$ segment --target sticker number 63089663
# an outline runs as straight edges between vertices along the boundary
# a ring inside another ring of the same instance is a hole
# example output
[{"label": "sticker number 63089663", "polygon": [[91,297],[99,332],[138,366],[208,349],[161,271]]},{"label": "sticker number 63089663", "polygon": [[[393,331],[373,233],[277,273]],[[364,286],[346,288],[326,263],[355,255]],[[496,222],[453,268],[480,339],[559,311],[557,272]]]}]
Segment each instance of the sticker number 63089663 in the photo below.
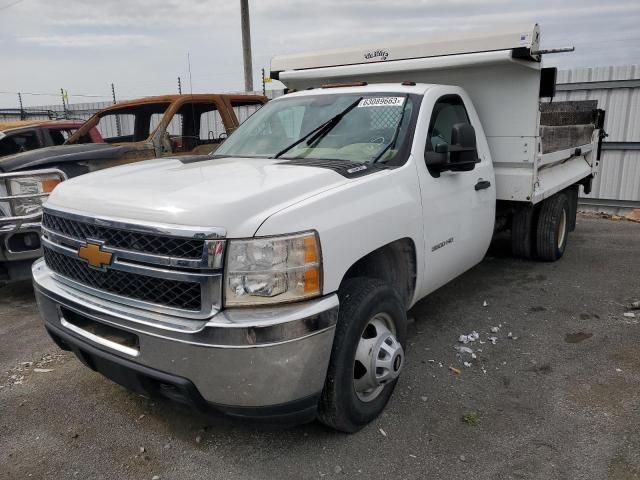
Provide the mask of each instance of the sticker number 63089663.
[{"label": "sticker number 63089663", "polygon": [[371,97],[362,99],[358,105],[358,107],[370,107],[393,106],[403,106],[406,97],[390,97]]}]

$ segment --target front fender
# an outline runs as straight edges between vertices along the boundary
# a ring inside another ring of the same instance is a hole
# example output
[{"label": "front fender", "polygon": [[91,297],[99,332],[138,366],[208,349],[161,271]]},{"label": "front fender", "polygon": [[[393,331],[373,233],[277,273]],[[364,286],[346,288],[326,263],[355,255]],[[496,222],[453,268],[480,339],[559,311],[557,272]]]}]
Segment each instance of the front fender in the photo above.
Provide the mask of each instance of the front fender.
[{"label": "front fender", "polygon": [[380,171],[313,196],[280,210],[266,219],[256,232],[256,236],[270,236],[315,229],[319,233],[323,260],[323,290],[326,294],[337,290],[347,270],[356,262],[371,252],[391,242],[404,238],[411,238],[416,248],[417,282],[421,283],[424,263],[424,241],[420,190],[414,162],[410,159],[406,164],[398,168]]}]

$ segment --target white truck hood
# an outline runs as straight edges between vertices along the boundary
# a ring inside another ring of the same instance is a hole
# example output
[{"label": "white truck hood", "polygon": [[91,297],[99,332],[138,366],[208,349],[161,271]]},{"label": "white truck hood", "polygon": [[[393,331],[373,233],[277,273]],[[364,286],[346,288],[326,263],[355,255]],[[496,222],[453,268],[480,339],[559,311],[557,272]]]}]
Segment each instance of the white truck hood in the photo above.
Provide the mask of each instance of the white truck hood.
[{"label": "white truck hood", "polygon": [[103,216],[179,225],[226,228],[228,237],[252,237],[262,222],[275,212],[311,196],[349,181],[332,170],[302,166],[281,165],[282,160],[239,158],[221,158],[185,163],[176,158],[168,158],[143,162],[99,171],[63,182],[51,193],[46,206],[68,209],[98,217]]}]

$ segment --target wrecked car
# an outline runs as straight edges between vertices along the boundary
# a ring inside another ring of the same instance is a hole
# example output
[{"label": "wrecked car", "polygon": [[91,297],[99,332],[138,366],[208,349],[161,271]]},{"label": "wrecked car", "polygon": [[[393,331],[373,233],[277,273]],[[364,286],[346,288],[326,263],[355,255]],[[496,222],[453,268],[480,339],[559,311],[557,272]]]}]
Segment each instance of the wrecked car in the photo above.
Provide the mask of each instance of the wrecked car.
[{"label": "wrecked car", "polygon": [[[83,125],[84,121],[78,120],[20,120],[0,122],[0,157],[52,146],[62,145]],[[83,137],[84,143],[103,143],[102,137],[96,128],[90,128]]]},{"label": "wrecked car", "polygon": [[[66,140],[63,145],[47,147],[0,158],[0,173],[38,168],[58,168],[71,177],[113,166],[159,157],[192,154],[209,154],[240,124],[235,111],[240,107],[247,106],[259,107],[267,101],[266,97],[255,95],[188,94],[147,97],[136,100],[121,102],[97,112]],[[91,143],[90,132],[96,128],[105,143]]]}]

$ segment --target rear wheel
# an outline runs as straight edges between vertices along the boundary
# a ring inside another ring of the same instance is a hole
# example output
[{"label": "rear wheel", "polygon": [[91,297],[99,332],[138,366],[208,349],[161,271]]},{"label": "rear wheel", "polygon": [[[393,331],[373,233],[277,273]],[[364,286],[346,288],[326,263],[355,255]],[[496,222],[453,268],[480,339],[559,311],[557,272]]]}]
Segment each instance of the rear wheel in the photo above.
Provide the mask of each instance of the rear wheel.
[{"label": "rear wheel", "polygon": [[404,363],[404,345],[406,334],[406,310],[400,296],[389,286],[378,280],[367,278],[356,278],[346,281],[339,293],[340,307],[331,359],[319,408],[319,419],[328,426],[346,432],[355,432],[377,417],[382,412],[393,392]]},{"label": "rear wheel", "polygon": [[542,203],[538,218],[536,240],[536,252],[539,259],[545,261],[555,261],[559,259],[563,256],[568,237],[571,220],[571,211],[568,198],[564,193],[559,193],[547,199]]},{"label": "rear wheel", "polygon": [[511,229],[511,245],[513,255],[519,258],[528,259],[532,258],[534,254],[534,207],[523,207],[518,209],[513,213]]}]

